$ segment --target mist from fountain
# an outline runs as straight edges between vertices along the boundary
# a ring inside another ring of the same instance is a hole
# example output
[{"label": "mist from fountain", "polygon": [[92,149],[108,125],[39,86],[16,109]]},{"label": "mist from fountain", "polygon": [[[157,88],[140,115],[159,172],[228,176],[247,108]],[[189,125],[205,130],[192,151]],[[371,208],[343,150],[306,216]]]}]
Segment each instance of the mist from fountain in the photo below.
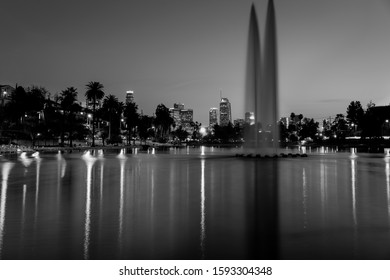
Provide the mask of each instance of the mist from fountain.
[{"label": "mist from fountain", "polygon": [[245,135],[246,148],[256,153],[265,154],[277,153],[279,146],[278,107],[277,54],[277,46],[275,16],[274,5],[272,0],[270,0],[268,4],[265,29],[265,37],[263,46],[261,48],[259,27],[254,5],[252,5],[250,16],[248,39],[247,52],[246,81],[246,105],[245,112],[254,112],[254,124],[250,126]]}]

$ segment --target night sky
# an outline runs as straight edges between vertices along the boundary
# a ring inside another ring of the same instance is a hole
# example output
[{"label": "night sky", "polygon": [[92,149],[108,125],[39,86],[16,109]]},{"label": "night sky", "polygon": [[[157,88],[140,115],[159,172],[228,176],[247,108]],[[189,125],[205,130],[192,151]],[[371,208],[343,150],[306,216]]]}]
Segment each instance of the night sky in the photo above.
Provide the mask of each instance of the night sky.
[{"label": "night sky", "polygon": [[[80,101],[84,101],[85,85],[90,81],[99,81],[104,85],[106,94],[114,94],[123,102],[127,90],[135,90],[135,100],[144,113],[151,115],[160,102],[171,108],[174,102],[184,103],[186,108],[194,108],[194,119],[208,126],[208,111],[210,107],[218,107],[220,92],[231,101],[233,118],[244,118],[244,102],[246,49],[250,9],[253,0],[170,0],[108,1],[2,0],[0,22],[1,45],[0,60],[0,84],[20,85],[25,86],[36,85],[46,87],[53,95],[71,85],[78,89]],[[371,100],[378,105],[388,105],[390,101],[390,0],[274,0],[278,32],[279,88],[280,116],[289,116],[291,112],[301,113],[318,121],[322,118],[345,112],[350,101],[359,99],[364,107]],[[261,36],[264,32],[266,0],[254,1],[259,19]]]}]

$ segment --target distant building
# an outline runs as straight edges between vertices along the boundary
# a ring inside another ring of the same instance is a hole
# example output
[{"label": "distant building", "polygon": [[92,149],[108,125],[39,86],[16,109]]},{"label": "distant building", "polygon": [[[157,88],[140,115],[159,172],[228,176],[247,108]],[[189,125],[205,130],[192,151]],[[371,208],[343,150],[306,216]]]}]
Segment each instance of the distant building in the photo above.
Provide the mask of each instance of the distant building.
[{"label": "distant building", "polygon": [[232,121],[231,114],[231,104],[227,98],[221,98],[220,107],[220,126],[226,126]]},{"label": "distant building", "polygon": [[181,114],[181,110],[185,109],[184,108],[184,104],[180,103],[174,103],[174,107],[172,108],[170,108],[170,112],[171,116],[173,119],[174,120],[176,129],[180,126],[182,125]]},{"label": "distant building", "polygon": [[184,110],[184,104],[182,103],[174,103],[174,109]]},{"label": "distant building", "polygon": [[367,117],[366,118],[368,122],[366,133],[367,136],[382,136],[387,138],[390,134],[390,106],[373,106],[375,107],[370,107],[366,112]]},{"label": "distant building", "polygon": [[214,125],[218,124],[218,115],[217,113],[218,109],[216,108],[210,108],[209,113],[209,127],[213,127]]},{"label": "distant building", "polygon": [[245,123],[252,125],[256,124],[255,123],[255,117],[254,112],[246,112],[245,115]]},{"label": "distant building", "polygon": [[[87,97],[86,102],[86,107],[90,110],[94,109],[93,108],[93,99],[88,99]],[[96,110],[100,109],[102,106],[102,100],[96,100],[95,104]]]},{"label": "distant building", "polygon": [[0,85],[0,106],[3,106],[9,102],[10,102],[11,98],[11,95],[14,90],[14,88],[8,85]]},{"label": "distant building", "polygon": [[289,127],[290,119],[291,118],[286,117],[282,117],[280,120],[281,123],[287,128]]},{"label": "distant building", "polygon": [[184,108],[184,104],[180,103],[174,103],[174,107],[170,109],[170,114],[173,119],[175,123],[175,129],[178,129],[180,126],[185,130],[190,133],[192,133],[193,127],[192,129],[193,117],[193,109],[186,109]]},{"label": "distant building", "polygon": [[193,110],[191,109],[184,109],[180,111],[181,123],[182,128],[187,131],[187,132],[192,133],[193,128],[191,124],[193,123]]},{"label": "distant building", "polygon": [[126,103],[133,103],[134,101],[134,91],[126,91]]},{"label": "distant building", "polygon": [[240,126],[238,127],[243,128],[245,124],[245,120],[243,119],[237,119],[235,120],[234,121],[234,126]]},{"label": "distant building", "polygon": [[170,114],[174,121],[174,122],[177,129],[180,125],[181,127],[181,120],[180,111],[181,111],[180,109],[172,108],[170,110]]}]

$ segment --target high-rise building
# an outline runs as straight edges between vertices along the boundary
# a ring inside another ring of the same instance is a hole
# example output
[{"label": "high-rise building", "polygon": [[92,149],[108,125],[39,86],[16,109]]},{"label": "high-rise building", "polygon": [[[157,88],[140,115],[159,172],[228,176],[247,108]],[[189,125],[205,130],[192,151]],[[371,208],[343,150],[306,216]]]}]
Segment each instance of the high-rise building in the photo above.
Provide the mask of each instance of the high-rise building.
[{"label": "high-rise building", "polygon": [[227,98],[221,98],[220,107],[220,126],[226,126],[232,121],[231,114],[231,104]]},{"label": "high-rise building", "polygon": [[215,108],[210,108],[209,113],[209,127],[212,127],[216,124],[218,124],[218,119],[217,110],[219,109]]},{"label": "high-rise building", "polygon": [[3,106],[11,101],[11,94],[14,90],[14,88],[8,85],[0,85],[0,105]]},{"label": "high-rise building", "polygon": [[170,108],[170,114],[174,121],[176,127],[177,129],[180,125],[181,127],[181,119],[180,112],[181,110],[177,108]]},{"label": "high-rise building", "polygon": [[175,127],[176,129],[180,127],[182,127],[182,128],[190,133],[192,132],[192,128],[191,124],[193,121],[193,109],[186,109],[184,108],[184,104],[180,103],[174,103],[174,107],[170,109],[170,114],[173,119],[175,123]]},{"label": "high-rise building", "polygon": [[184,110],[184,104],[182,103],[174,103],[174,109]]},{"label": "high-rise building", "polygon": [[255,124],[255,117],[254,112],[246,112],[245,115],[245,123],[252,125]]},{"label": "high-rise building", "polygon": [[243,128],[245,124],[245,120],[243,119],[237,119],[235,120],[234,121],[234,126],[240,126],[238,127]]},{"label": "high-rise building", "polygon": [[184,109],[180,111],[181,124],[183,128],[183,129],[188,131],[192,130],[192,128],[191,124],[193,121],[193,110],[191,109]]},{"label": "high-rise building", "polygon": [[126,91],[126,103],[133,103],[134,101],[134,91]]}]

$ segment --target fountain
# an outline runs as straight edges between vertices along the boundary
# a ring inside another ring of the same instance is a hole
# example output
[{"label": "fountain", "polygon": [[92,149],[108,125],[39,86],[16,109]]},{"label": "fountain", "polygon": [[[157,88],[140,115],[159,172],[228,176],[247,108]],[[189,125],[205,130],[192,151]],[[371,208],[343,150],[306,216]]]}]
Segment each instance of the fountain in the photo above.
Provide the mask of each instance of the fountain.
[{"label": "fountain", "polygon": [[279,130],[277,124],[277,117],[278,113],[277,106],[277,91],[277,52],[275,16],[273,1],[271,0],[268,5],[266,20],[265,37],[262,53],[261,49],[260,38],[257,18],[254,5],[252,5],[251,11],[248,37],[246,79],[246,112],[254,112],[255,122],[250,127],[246,133],[245,138],[247,150],[251,151],[257,154],[276,154],[279,146]]}]

